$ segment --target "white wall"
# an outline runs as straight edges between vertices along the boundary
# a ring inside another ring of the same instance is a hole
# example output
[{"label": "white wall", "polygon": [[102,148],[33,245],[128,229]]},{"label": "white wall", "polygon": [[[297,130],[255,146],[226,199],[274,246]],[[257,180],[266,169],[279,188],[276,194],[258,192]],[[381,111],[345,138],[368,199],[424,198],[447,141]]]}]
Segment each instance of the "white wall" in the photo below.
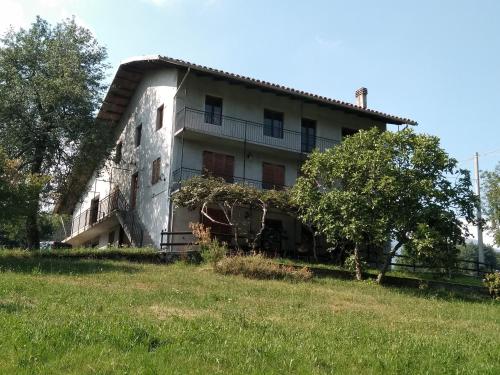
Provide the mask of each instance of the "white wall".
[{"label": "white wall", "polygon": [[[262,148],[252,147],[248,146],[246,150],[246,161],[245,159],[244,150],[241,142],[227,142],[223,143],[207,142],[206,138],[202,137],[198,140],[185,140],[183,154],[182,167],[201,171],[203,166],[203,151],[209,151],[221,153],[234,156],[235,163],[234,168],[234,176],[237,178],[245,178],[257,181],[262,181],[262,164],[266,162],[285,166],[285,185],[292,186],[297,178],[298,165],[298,159],[292,157],[291,153],[280,152],[272,149],[263,150]],[[181,166],[179,158],[175,165],[174,170]]]},{"label": "white wall", "polygon": [[[168,227],[168,191],[170,171],[170,151],[172,132],[173,110],[173,100],[177,87],[177,71],[173,69],[165,69],[148,73],[140,83],[118,127],[118,141],[122,141],[122,160],[118,165],[109,159],[102,170],[94,174],[74,211],[74,217],[90,207],[90,202],[97,193],[101,199],[108,195],[113,186],[117,186],[128,201],[130,196],[130,181],[132,173],[139,172],[139,188],[136,208],[145,228],[156,245],[159,246],[161,230]],[[164,178],[154,185],[151,184],[152,162],[161,156],[161,173]],[[164,104],[163,125],[161,129],[156,130],[156,120],[157,108]],[[139,147],[135,147],[135,128],[142,123],[142,132],[141,143]],[[107,239],[108,234],[101,235]]]},{"label": "white wall", "polygon": [[385,124],[371,119],[353,114],[348,114],[340,110],[334,110],[313,104],[305,104],[300,101],[270,93],[264,93],[256,89],[248,89],[241,85],[232,85],[223,81],[216,81],[208,77],[199,77],[192,74],[187,79],[178,102],[177,107],[184,106],[196,109],[204,110],[205,95],[223,98],[223,115],[230,116],[263,124],[264,118],[264,108],[284,113],[284,129],[301,132],[301,118],[307,118],[317,121],[317,136],[341,141],[341,128],[346,127],[357,129],[364,129],[376,126],[385,130]]},{"label": "white wall", "polygon": [[[174,69],[163,69],[147,73],[138,87],[117,129],[117,139],[123,141],[122,162],[118,166],[110,159],[101,171],[93,175],[74,211],[75,216],[90,207],[90,202],[97,193],[101,199],[107,196],[114,186],[118,186],[128,200],[130,195],[130,178],[133,173],[139,172],[139,191],[137,199],[137,211],[145,227],[157,247],[160,243],[161,231],[169,226],[169,189],[171,172],[181,166],[202,170],[202,151],[207,150],[235,155],[235,176],[262,181],[262,163],[267,162],[285,165],[285,184],[290,186],[294,183],[301,160],[299,154],[249,144],[244,155],[242,142],[201,136],[182,140],[181,136],[172,138],[174,111],[174,96],[183,74]],[[223,114],[263,124],[264,108],[284,112],[284,129],[300,132],[302,117],[317,121],[317,136],[340,141],[342,126],[356,129],[376,126],[385,130],[385,124],[363,117],[309,104],[242,86],[197,76],[191,72],[180,91],[175,104],[177,112],[185,106],[204,111],[205,96],[210,95],[223,98]],[[152,161],[161,156],[161,171],[164,179],[152,186],[151,181]],[[182,219],[174,220],[174,230],[187,230],[180,227],[197,218],[197,213],[185,212]],[[156,132],[156,110],[162,103],[164,107],[163,127]],[[135,128],[142,123],[142,139],[139,148],[134,146]],[[99,240],[100,245],[107,240],[107,233],[103,233]],[[172,139],[176,139],[171,156]],[[242,170],[245,159],[245,176]]]}]

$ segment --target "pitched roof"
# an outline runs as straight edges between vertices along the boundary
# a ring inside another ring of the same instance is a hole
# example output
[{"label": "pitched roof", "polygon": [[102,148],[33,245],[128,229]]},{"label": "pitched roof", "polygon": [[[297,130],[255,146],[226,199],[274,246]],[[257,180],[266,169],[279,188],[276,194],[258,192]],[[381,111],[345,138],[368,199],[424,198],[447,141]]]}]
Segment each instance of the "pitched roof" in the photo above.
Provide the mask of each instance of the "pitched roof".
[{"label": "pitched roof", "polygon": [[308,102],[375,119],[386,123],[400,125],[406,124],[411,125],[417,125],[417,121],[358,106],[354,104],[310,93],[281,85],[212,68],[173,58],[158,55],[150,56],[134,57],[122,62],[112,82],[97,117],[104,120],[118,121],[125,110],[136,88],[146,71],[163,67],[175,67],[190,70],[200,75],[206,75],[265,91],[288,96]]}]

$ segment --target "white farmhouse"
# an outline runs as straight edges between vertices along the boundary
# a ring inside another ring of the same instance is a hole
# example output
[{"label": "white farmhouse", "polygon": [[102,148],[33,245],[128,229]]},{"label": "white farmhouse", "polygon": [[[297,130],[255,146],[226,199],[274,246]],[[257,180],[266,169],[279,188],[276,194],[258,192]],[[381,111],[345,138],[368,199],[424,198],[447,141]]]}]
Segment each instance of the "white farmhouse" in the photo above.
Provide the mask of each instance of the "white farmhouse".
[{"label": "white farmhouse", "polygon": [[[171,197],[186,178],[205,173],[225,178],[227,182],[246,183],[265,189],[292,186],[297,177],[301,164],[309,152],[315,148],[322,150],[335,146],[344,136],[375,126],[385,131],[387,124],[404,125],[417,123],[411,120],[367,109],[367,91],[364,87],[356,91],[356,104],[352,104],[163,56],[149,56],[130,59],[120,65],[98,114],[98,118],[109,121],[116,130],[116,148],[111,158],[105,162],[104,167],[79,180],[88,182],[60,200],[57,211],[72,213],[71,234],[64,241],[75,246],[101,246],[124,244],[162,246],[162,231],[180,233],[169,237],[169,243],[189,242],[188,223],[202,220],[199,212],[173,207]],[[298,221],[277,212],[271,212],[266,226],[280,235],[268,239],[277,252],[289,252],[305,248],[300,245],[308,241]],[[252,234],[252,213],[242,208],[241,213],[250,223],[247,234]],[[212,215],[219,215],[214,209]]]}]

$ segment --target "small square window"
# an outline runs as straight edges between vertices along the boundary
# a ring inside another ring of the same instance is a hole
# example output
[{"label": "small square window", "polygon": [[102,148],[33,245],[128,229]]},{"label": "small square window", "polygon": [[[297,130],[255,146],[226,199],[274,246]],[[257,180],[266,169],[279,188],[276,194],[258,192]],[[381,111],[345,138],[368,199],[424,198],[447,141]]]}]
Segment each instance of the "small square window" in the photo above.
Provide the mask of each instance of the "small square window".
[{"label": "small square window", "polygon": [[156,130],[157,130],[161,129],[163,125],[163,121],[164,105],[162,105],[157,109],[156,124]]},{"label": "small square window", "polygon": [[161,178],[161,158],[157,158],[157,159],[153,161],[152,166],[152,176],[151,181],[152,185],[153,185],[159,182]]},{"label": "small square window", "polygon": [[142,132],[142,124],[140,124],[140,125],[136,127],[135,132],[135,147],[136,147],[140,146],[141,142]]}]

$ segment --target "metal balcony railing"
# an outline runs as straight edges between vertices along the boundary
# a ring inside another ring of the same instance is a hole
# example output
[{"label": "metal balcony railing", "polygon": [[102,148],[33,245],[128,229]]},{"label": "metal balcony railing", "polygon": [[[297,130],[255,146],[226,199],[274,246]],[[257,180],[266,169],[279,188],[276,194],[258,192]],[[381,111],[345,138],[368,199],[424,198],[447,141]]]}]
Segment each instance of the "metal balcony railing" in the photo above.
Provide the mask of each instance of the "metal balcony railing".
[{"label": "metal balcony railing", "polygon": [[189,130],[247,142],[260,145],[265,145],[271,147],[299,153],[309,153],[315,148],[321,151],[334,147],[339,141],[321,137],[306,136],[299,132],[284,129],[277,134],[281,137],[276,137],[265,135],[264,124],[254,122],[228,116],[219,115],[186,107],[177,112],[176,119],[175,130]]},{"label": "metal balcony railing", "polygon": [[119,202],[122,198],[119,191],[114,191],[106,197],[99,201],[98,205],[96,207],[92,207],[84,211],[80,214],[73,218],[71,228],[71,237],[72,237],[88,229],[92,226],[108,217],[115,211],[119,209]]},{"label": "metal balcony railing", "polygon": [[131,237],[131,241],[138,246],[142,246],[143,238],[143,230],[142,225],[134,209],[132,209],[123,194],[117,189],[116,189],[100,201],[96,207],[92,207],[86,210],[77,216],[73,218],[71,225],[71,238],[89,229],[93,226],[99,223],[115,214],[120,215],[121,221],[128,236]]},{"label": "metal balcony railing", "polygon": [[[231,183],[235,183],[244,184],[259,189],[272,189],[281,190],[287,187],[286,185],[276,185],[272,183],[268,182],[251,179],[242,177],[230,176],[220,176],[212,176],[215,177],[219,177],[223,178],[226,182]],[[203,171],[189,168],[182,167],[174,171],[172,175],[172,179],[171,190],[173,191],[178,190],[182,182],[196,176],[202,176],[204,175]]]}]

